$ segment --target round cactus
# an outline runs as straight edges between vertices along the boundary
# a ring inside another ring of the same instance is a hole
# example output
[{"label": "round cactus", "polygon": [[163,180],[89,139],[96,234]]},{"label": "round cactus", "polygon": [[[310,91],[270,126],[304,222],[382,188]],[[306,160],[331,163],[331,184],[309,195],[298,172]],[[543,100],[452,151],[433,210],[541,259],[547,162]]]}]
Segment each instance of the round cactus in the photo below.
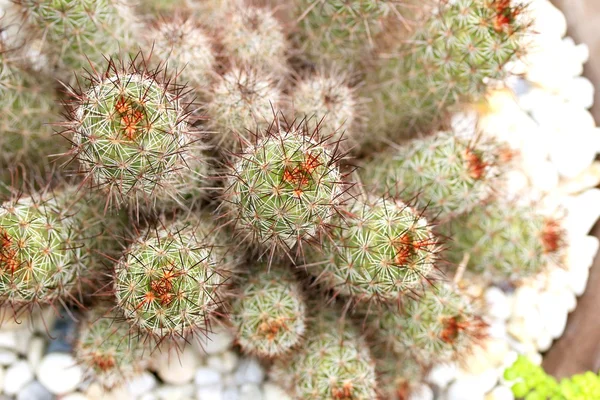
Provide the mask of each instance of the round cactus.
[{"label": "round cactus", "polygon": [[227,293],[226,285],[232,266],[230,261],[224,257],[214,228],[204,216],[202,220],[187,219],[188,222],[175,222],[170,226],[150,230],[129,247],[115,268],[115,278],[114,285],[118,306],[123,311],[125,318],[139,328],[142,332],[149,333],[160,340],[165,337],[184,337],[187,333],[196,331],[205,332],[210,328],[210,320],[216,313]]},{"label": "round cactus", "polygon": [[92,77],[93,85],[87,92],[79,95],[69,125],[74,144],[72,151],[88,181],[95,187],[100,187],[108,196],[107,202],[114,203],[118,206],[126,202],[133,206],[153,204],[157,201],[183,197],[187,190],[197,190],[202,171],[201,148],[197,138],[187,122],[185,110],[179,99],[181,89],[168,84],[158,83],[156,74],[136,70],[132,64],[128,69],[133,72],[120,72],[112,61],[107,73],[100,77]]},{"label": "round cactus", "polygon": [[223,24],[219,28],[221,35],[221,42],[224,48],[224,53],[230,57],[233,65],[242,66],[252,66],[259,70],[276,72],[281,75],[286,69],[286,37],[280,24],[268,9],[258,8],[240,4],[230,9]]},{"label": "round cactus", "polygon": [[506,76],[505,65],[519,57],[523,50],[523,39],[529,24],[519,16],[523,6],[512,5],[511,1],[481,0],[458,0],[450,2],[440,2],[439,8],[432,13],[411,39],[400,44],[395,56],[382,57],[376,71],[367,74],[363,95],[372,99],[369,103],[369,131],[378,133],[377,137],[366,137],[367,141],[386,137],[401,140],[403,135],[430,131],[445,120],[451,107],[468,102],[476,102],[482,100],[487,89],[486,81],[502,79]]},{"label": "round cactus", "polygon": [[38,79],[32,74],[20,68],[5,55],[1,54],[1,44],[0,47],[0,114],[2,118],[0,122],[0,168],[5,168],[16,163],[22,163],[26,165],[38,165],[47,160],[48,156],[60,153],[65,150],[60,147],[60,141],[55,140],[51,123],[56,121],[58,113],[56,105],[57,101],[53,93],[54,88],[45,81]]},{"label": "round cactus", "polygon": [[426,219],[410,207],[398,201],[383,199],[355,200],[333,223],[326,239],[320,248],[314,247],[307,251],[308,269],[324,286],[360,301],[395,302],[405,292],[421,284],[433,268],[437,258],[438,244]]},{"label": "round cactus", "polygon": [[[425,373],[423,366],[418,363],[414,358],[407,354],[399,354],[387,351],[381,351],[382,349],[374,348],[373,356],[376,362],[376,370],[378,382],[378,389],[382,398],[393,400],[400,400],[409,399],[415,387],[424,381]],[[374,352],[379,350],[379,354]]]},{"label": "round cactus", "polygon": [[36,195],[11,199],[0,206],[0,301],[19,307],[40,304],[48,304],[58,299],[68,297],[76,286],[78,277],[87,266],[87,250],[91,245],[87,239],[93,237],[92,232],[86,232],[86,237],[78,226],[79,219],[73,215],[81,215],[71,201],[75,195],[71,189],[55,195],[48,192]]},{"label": "round cactus", "polygon": [[137,332],[132,331],[131,327],[120,315],[110,312],[101,312],[96,310],[88,314],[81,323],[74,351],[76,360],[86,369],[86,374],[107,389],[122,385],[143,371],[146,363],[144,347]]},{"label": "round cactus", "polygon": [[341,321],[333,310],[319,308],[319,314],[311,322],[304,345],[297,351],[287,357],[277,359],[271,371],[272,378],[290,391],[294,399],[313,400],[336,400],[343,399],[370,400],[376,398],[375,366],[366,343],[358,333],[348,322]]},{"label": "round cactus", "polygon": [[487,326],[480,318],[472,301],[451,284],[442,282],[438,282],[416,292],[418,298],[405,300],[401,313],[394,310],[383,309],[379,312],[369,312],[368,317],[369,323],[375,328],[374,337],[370,339],[374,345],[374,354],[386,353],[398,356],[406,354],[423,366],[429,366],[433,363],[442,363],[456,360],[468,353],[479,340],[487,335]]},{"label": "round cactus", "polygon": [[203,91],[207,90],[211,83],[216,60],[210,37],[205,32],[193,19],[177,17],[170,20],[163,20],[156,23],[147,33],[147,39],[151,46],[154,57],[161,62],[166,62],[167,68],[174,68],[180,72],[180,79],[185,83],[190,85],[196,89]]},{"label": "round cactus", "polygon": [[361,177],[363,181],[392,196],[410,200],[414,199],[419,208],[427,211],[429,215],[445,219],[468,212],[488,198],[496,186],[500,170],[498,162],[503,153],[499,145],[491,142],[475,144],[469,140],[460,138],[450,132],[441,132],[431,137],[417,140],[398,148],[393,152],[381,155],[367,163],[361,171]]},{"label": "round cactus", "polygon": [[264,130],[272,123],[275,112],[283,97],[280,89],[273,78],[250,68],[240,69],[236,68],[221,76],[212,90],[207,106],[211,127],[215,131],[214,138],[217,145],[229,151],[238,151],[241,142],[247,141],[249,136],[248,132],[260,132]]},{"label": "round cactus", "polygon": [[228,173],[228,184],[224,199],[237,228],[253,242],[290,249],[300,241],[314,237],[321,228],[328,223],[335,212],[337,200],[342,192],[341,187],[341,175],[336,165],[336,156],[322,143],[296,129],[285,130],[282,129],[249,146],[240,154]]},{"label": "round cactus", "polygon": [[564,247],[564,235],[559,222],[555,219],[538,214],[533,207],[503,200],[497,201],[477,208],[446,225],[442,226],[442,232],[452,240],[446,255],[449,261],[459,265],[468,255],[467,269],[480,274],[491,280],[518,280],[538,273],[552,261],[557,260]]},{"label": "round cactus", "polygon": [[15,4],[23,14],[26,28],[33,38],[42,38],[44,43],[42,51],[49,60],[48,66],[52,74],[64,80],[75,82],[73,71],[82,71],[91,67],[102,69],[106,57],[119,55],[122,50],[135,49],[134,37],[140,25],[128,3],[123,0],[16,0]]},{"label": "round cactus", "polygon": [[291,270],[285,266],[260,264],[251,270],[251,276],[243,283],[239,297],[234,301],[231,317],[232,322],[237,331],[237,339],[243,351],[267,358],[279,357],[290,352],[292,348],[300,343],[305,331],[305,321],[306,307],[300,287]]},{"label": "round cactus", "polygon": [[342,137],[347,138],[353,136],[353,128],[358,119],[358,103],[353,89],[348,86],[344,75],[334,73],[328,74],[320,73],[302,80],[297,83],[292,92],[293,108],[297,117],[307,119],[312,126],[319,127],[321,135],[326,136],[331,135],[338,139]]}]

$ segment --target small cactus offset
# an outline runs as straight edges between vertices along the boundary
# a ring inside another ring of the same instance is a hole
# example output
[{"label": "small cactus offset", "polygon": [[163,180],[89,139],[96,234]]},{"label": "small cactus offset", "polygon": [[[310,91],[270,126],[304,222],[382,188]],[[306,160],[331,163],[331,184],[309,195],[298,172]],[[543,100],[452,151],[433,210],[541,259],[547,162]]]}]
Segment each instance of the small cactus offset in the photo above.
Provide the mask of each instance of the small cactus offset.
[{"label": "small cactus offset", "polygon": [[448,260],[458,265],[466,261],[467,270],[480,274],[493,281],[504,280],[516,281],[535,274],[543,270],[549,262],[559,260],[564,248],[564,233],[558,220],[538,213],[530,206],[517,204],[504,200],[484,205],[441,227],[443,231],[452,241],[446,256]]},{"label": "small cactus offset", "polygon": [[133,60],[127,67],[119,68],[115,62],[110,62],[107,71],[102,75],[90,77],[91,88],[77,96],[65,136],[72,134],[74,146],[71,152],[80,165],[80,169],[92,187],[98,187],[107,194],[107,202],[116,207],[125,204],[136,208],[182,197],[187,189],[192,189],[189,183],[197,184],[202,178],[202,148],[197,137],[186,118],[187,114],[180,99],[184,88],[159,82],[159,71],[151,72],[135,67]]},{"label": "small cactus offset", "polygon": [[291,270],[286,266],[261,264],[251,269],[251,276],[243,281],[239,296],[233,303],[231,320],[237,332],[237,341],[244,351],[265,358],[279,357],[290,352],[301,343],[305,332],[306,308],[303,294]]},{"label": "small cactus offset", "polygon": [[498,177],[501,171],[500,164],[504,151],[500,145],[490,141],[486,143],[477,143],[472,140],[462,139],[450,132],[441,132],[433,136],[423,139],[417,139],[410,143],[399,147],[394,151],[370,161],[360,170],[363,183],[367,183],[378,191],[407,200],[414,199],[420,210],[426,210],[427,214],[443,220],[465,213],[484,201],[497,189]]},{"label": "small cactus offset", "polygon": [[134,38],[140,26],[140,22],[127,1],[123,0],[15,0],[14,5],[23,17],[23,25],[31,40],[43,40],[42,53],[48,60],[49,74],[57,74],[61,79],[75,83],[75,76],[72,71],[82,71],[91,67],[102,69],[105,63],[105,57],[116,56],[128,51],[136,51]]},{"label": "small cactus offset", "polygon": [[139,329],[142,334],[149,334],[160,340],[177,337],[185,338],[188,333],[206,332],[210,329],[211,319],[218,315],[218,311],[228,294],[227,282],[234,266],[232,258],[223,254],[223,244],[219,242],[219,236],[208,218],[204,217],[196,220],[191,217],[185,222],[176,221],[165,227],[150,229],[130,246],[116,265],[114,287],[118,307],[126,319]]},{"label": "small cactus offset", "polygon": [[338,156],[333,149],[313,135],[309,135],[299,127],[287,130],[279,126],[278,131],[270,134],[247,147],[236,159],[229,171],[225,199],[225,205],[238,230],[250,241],[263,246],[278,247],[288,250],[300,242],[312,239],[331,219],[336,212],[336,206],[343,191],[342,184],[342,176],[336,164]]},{"label": "small cactus offset", "polygon": [[327,287],[359,301],[388,302],[397,302],[403,294],[423,283],[434,266],[437,259],[438,243],[426,219],[414,209],[399,201],[391,199],[369,198],[354,201],[332,224],[332,228],[320,249],[311,249],[307,257],[307,270]]},{"label": "small cactus offset", "polygon": [[76,360],[86,369],[86,374],[108,389],[121,385],[143,371],[146,363],[148,354],[138,333],[132,330],[130,325],[117,313],[105,311],[101,308],[89,312],[80,324],[78,335],[74,351]]},{"label": "small cactus offset", "polygon": [[376,398],[376,382],[374,362],[370,354],[368,346],[357,330],[347,321],[341,321],[333,309],[320,309],[311,321],[305,342],[300,350],[294,353],[289,357],[278,359],[271,372],[273,379],[291,391],[294,399],[315,400],[331,400],[346,399],[367,400]]},{"label": "small cactus offset", "polygon": [[369,103],[369,129],[381,136],[393,139],[402,139],[412,133],[427,133],[444,122],[451,108],[461,104],[481,101],[486,91],[486,80],[500,80],[506,76],[505,66],[522,55],[524,37],[528,30],[528,22],[521,18],[523,5],[514,5],[515,1],[477,0],[460,0],[449,2],[439,2],[438,10],[428,16],[423,25],[407,43],[399,45],[396,56],[382,58],[375,71],[368,73],[363,95],[372,99]]}]

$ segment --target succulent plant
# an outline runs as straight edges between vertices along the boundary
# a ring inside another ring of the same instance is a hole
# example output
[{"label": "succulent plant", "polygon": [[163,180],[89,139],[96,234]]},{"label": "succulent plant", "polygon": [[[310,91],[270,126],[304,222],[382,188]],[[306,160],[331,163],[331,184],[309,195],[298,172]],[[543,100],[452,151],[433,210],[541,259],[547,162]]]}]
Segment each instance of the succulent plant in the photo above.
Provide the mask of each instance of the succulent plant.
[{"label": "succulent plant", "polygon": [[234,302],[232,307],[231,320],[237,332],[237,340],[242,349],[246,352],[267,358],[279,357],[290,352],[301,343],[305,332],[306,306],[302,291],[290,268],[285,265],[279,265],[262,263],[251,269],[249,277],[243,281],[239,295]]},{"label": "succulent plant", "polygon": [[150,352],[145,348],[142,339],[124,319],[122,315],[99,308],[87,313],[84,320],[80,323],[78,335],[74,351],[76,360],[86,369],[86,374],[108,389],[122,385],[143,371],[147,361],[147,356]]},{"label": "succulent plant", "polygon": [[117,56],[123,52],[135,50],[135,36],[141,24],[126,0],[15,0],[15,6],[23,16],[24,28],[32,39],[43,40],[42,52],[48,59],[49,73],[69,82],[75,82],[73,71],[81,71],[92,68],[103,70],[106,57]]},{"label": "succulent plant", "polygon": [[550,261],[557,260],[564,249],[564,234],[559,220],[539,214],[533,207],[505,199],[493,202],[474,209],[470,212],[441,227],[445,235],[451,239],[446,256],[451,263],[459,264],[467,257],[467,269],[492,280],[518,280],[537,273],[547,266]]},{"label": "succulent plant", "polygon": [[280,126],[278,131],[256,140],[255,144],[249,145],[239,154],[228,172],[228,180],[223,203],[229,211],[227,216],[233,219],[236,227],[247,240],[263,246],[278,247],[288,251],[299,242],[310,240],[330,221],[336,211],[336,206],[342,193],[342,176],[336,164],[338,156],[333,149],[316,137],[299,128],[285,129]]},{"label": "succulent plant", "polygon": [[500,145],[491,140],[477,142],[459,137],[452,132],[439,132],[433,136],[422,139],[416,139],[385,154],[381,154],[376,158],[371,160],[360,170],[363,183],[367,183],[380,192],[409,201],[414,199],[419,209],[426,210],[427,214],[444,220],[468,212],[476,206],[484,201],[493,193],[494,189],[498,190],[499,176],[504,167],[501,161],[506,152]]},{"label": "succulent plant", "polygon": [[211,319],[218,315],[218,311],[228,293],[227,282],[234,266],[231,258],[223,253],[224,249],[216,230],[207,216],[197,219],[191,216],[181,221],[176,221],[167,226],[149,230],[135,241],[126,251],[115,267],[114,288],[118,306],[122,311],[126,319],[143,333],[149,334],[158,339],[184,337],[189,333],[202,333],[209,330]]},{"label": "succulent plant", "polygon": [[310,323],[304,344],[300,349],[289,356],[277,360],[273,366],[271,373],[272,378],[287,388],[295,399],[316,400],[326,400],[349,399],[364,400],[376,398],[375,366],[367,345],[355,328],[348,321],[341,321],[338,316],[333,310],[320,308]]},{"label": "succulent plant", "polygon": [[89,90],[78,94],[65,135],[72,134],[74,143],[72,153],[79,163],[81,171],[92,187],[98,187],[106,193],[108,203],[117,207],[126,204],[136,208],[171,199],[181,199],[185,194],[186,189],[198,189],[198,183],[193,187],[188,183],[202,181],[202,146],[197,135],[188,123],[184,106],[180,101],[183,88],[159,82],[158,71],[151,72],[136,67],[133,60],[127,67],[119,67],[111,61],[105,74],[90,77],[92,84]]},{"label": "succulent plant", "polygon": [[503,79],[507,74],[505,66],[522,55],[529,23],[521,17],[523,6],[510,1],[482,0],[459,0],[450,2],[440,2],[437,10],[430,14],[411,39],[399,44],[394,56],[382,57],[373,72],[368,73],[362,95],[373,100],[369,103],[369,131],[378,133],[372,137],[365,137],[371,141],[382,138],[401,139],[412,133],[427,133],[441,124],[447,116],[450,109],[458,105],[482,100],[487,88],[486,81]]},{"label": "succulent plant", "polygon": [[426,219],[414,209],[399,201],[381,198],[356,199],[337,217],[322,244],[312,247],[307,253],[307,269],[324,286],[359,301],[396,302],[405,293],[422,284],[434,266],[437,259],[438,243]]}]

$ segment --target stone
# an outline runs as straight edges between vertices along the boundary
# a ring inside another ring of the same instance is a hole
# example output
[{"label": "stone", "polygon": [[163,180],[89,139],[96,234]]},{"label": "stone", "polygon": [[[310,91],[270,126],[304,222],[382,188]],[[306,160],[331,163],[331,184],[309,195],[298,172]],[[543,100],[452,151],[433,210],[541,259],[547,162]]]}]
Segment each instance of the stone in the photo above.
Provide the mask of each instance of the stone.
[{"label": "stone", "polygon": [[259,362],[254,358],[246,358],[241,360],[235,373],[234,378],[237,384],[240,385],[246,383],[251,383],[260,384],[264,381],[265,373]]},{"label": "stone", "polygon": [[451,381],[454,380],[458,372],[458,368],[456,364],[452,363],[446,364],[438,364],[433,366],[427,377],[426,381],[440,388],[444,388],[448,386]]},{"label": "stone", "polygon": [[27,354],[27,359],[32,368],[37,368],[42,358],[44,353],[45,341],[44,339],[38,336],[34,336],[30,341],[29,348]]},{"label": "stone", "polygon": [[485,397],[485,392],[477,383],[474,379],[463,379],[457,380],[451,384],[447,392],[446,400],[481,400]]},{"label": "stone", "polygon": [[21,390],[30,382],[32,381],[34,377],[33,372],[30,367],[26,361],[18,361],[6,369],[4,376],[4,393],[8,395],[15,395]]},{"label": "stone", "polygon": [[16,400],[53,400],[54,396],[41,384],[37,381],[32,381],[19,391]]},{"label": "stone", "polygon": [[491,391],[485,398],[485,400],[514,400],[514,396],[511,389],[509,387],[501,385],[502,386],[498,386]]},{"label": "stone", "polygon": [[131,395],[125,386],[121,386],[116,387],[109,390],[105,390],[102,386],[95,382],[94,382],[86,389],[85,393],[88,400],[131,400]]},{"label": "stone", "polygon": [[243,400],[246,399],[240,396],[240,392],[237,387],[233,386],[232,387],[228,387],[224,388],[222,395],[223,400]]},{"label": "stone", "polygon": [[227,350],[233,345],[234,337],[230,331],[222,327],[217,327],[214,331],[207,333],[206,337],[200,337],[196,340],[194,342],[200,354],[205,354],[212,355],[221,353]]},{"label": "stone", "polygon": [[196,390],[196,400],[224,400],[222,388],[219,384],[214,386],[201,387]]},{"label": "stone", "polygon": [[208,386],[214,386],[220,384],[221,380],[221,375],[217,370],[205,367],[201,367],[196,370],[194,381],[196,386],[201,386],[199,387]]},{"label": "stone", "polygon": [[413,388],[408,398],[408,400],[434,400],[434,393],[432,389],[428,386],[424,384],[419,384]]},{"label": "stone", "polygon": [[271,382],[266,382],[263,386],[263,392],[264,400],[292,400],[292,398],[280,387]]},{"label": "stone", "polygon": [[228,373],[233,371],[237,365],[239,356],[234,352],[229,350],[219,355],[214,355],[209,357],[207,363],[209,367],[218,371],[222,373]]},{"label": "stone", "polygon": [[18,358],[17,354],[12,351],[11,351],[7,349],[4,348],[0,349],[0,366],[7,366],[13,364]]},{"label": "stone", "polygon": [[0,348],[6,348],[4,349],[14,350],[17,344],[16,337],[16,332],[18,331],[10,330],[12,331],[7,331],[1,330],[0,333]]},{"label": "stone", "polygon": [[143,372],[143,373],[131,379],[127,383],[127,387],[129,391],[132,395],[136,397],[148,392],[154,388],[157,384],[156,379],[154,375],[148,372]]},{"label": "stone", "polygon": [[563,226],[569,236],[575,243],[580,240],[588,234],[593,226],[600,216],[600,190],[595,188],[586,191],[576,196],[565,199],[564,204],[567,214],[563,221]]},{"label": "stone", "polygon": [[510,316],[511,310],[511,306],[510,302],[508,298],[503,291],[498,288],[494,287],[489,287],[486,291],[484,295],[487,307],[487,315],[491,316],[492,318],[502,320],[506,320]]},{"label": "stone", "polygon": [[199,363],[199,358],[197,353],[190,347],[186,347],[182,352],[179,352],[164,350],[158,354],[158,358],[156,366],[158,375],[164,382],[175,385],[181,385],[190,382],[194,377],[195,371]]},{"label": "stone", "polygon": [[590,80],[584,77],[575,77],[569,82],[567,86],[561,89],[561,93],[567,101],[576,106],[585,109],[590,109],[593,105],[595,88]]},{"label": "stone", "polygon": [[535,341],[538,349],[538,351],[543,352],[547,351],[551,346],[553,342],[553,338],[547,330],[544,330],[541,335],[537,337]]},{"label": "stone", "polygon": [[22,355],[26,355],[29,347],[30,341],[32,334],[31,330],[27,328],[28,329],[23,329],[16,332],[16,341],[15,350],[18,354]]},{"label": "stone", "polygon": [[74,392],[61,397],[61,400],[88,400],[88,398],[82,393],[78,392]]},{"label": "stone", "polygon": [[83,378],[83,371],[70,354],[62,353],[49,353],[40,362],[36,369],[36,374],[39,381],[52,393],[57,395],[61,395],[75,390],[81,382]]},{"label": "stone", "polygon": [[163,400],[183,400],[192,399],[194,396],[194,386],[190,384],[186,384],[184,385],[164,385],[157,388],[154,393],[158,399]]},{"label": "stone", "polygon": [[263,393],[258,385],[249,383],[250,384],[245,384],[241,385],[239,391],[240,399],[245,400],[243,399],[262,400],[263,398]]}]

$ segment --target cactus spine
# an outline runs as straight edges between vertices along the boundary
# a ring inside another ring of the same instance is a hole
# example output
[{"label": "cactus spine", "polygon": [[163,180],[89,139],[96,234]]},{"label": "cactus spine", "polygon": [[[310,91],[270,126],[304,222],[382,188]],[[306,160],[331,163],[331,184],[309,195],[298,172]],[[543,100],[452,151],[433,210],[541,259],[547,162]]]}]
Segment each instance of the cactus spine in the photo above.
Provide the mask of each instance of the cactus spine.
[{"label": "cactus spine", "polygon": [[412,208],[398,201],[383,199],[360,199],[353,202],[334,223],[321,249],[311,248],[308,254],[308,269],[324,286],[361,301],[388,302],[397,301],[404,292],[421,284],[432,269],[437,258],[437,240],[433,235],[426,219],[419,214]]},{"label": "cactus spine", "polygon": [[210,323],[227,294],[226,284],[232,268],[231,260],[225,258],[214,228],[204,216],[200,221],[190,217],[187,222],[174,222],[168,226],[148,231],[129,247],[115,268],[115,277],[114,286],[118,306],[122,311],[126,319],[139,328],[142,333],[148,333],[159,340],[166,337],[184,337],[191,332],[206,332],[210,327]]},{"label": "cactus spine", "polygon": [[184,182],[192,177],[197,181],[202,179],[201,145],[188,123],[185,110],[179,99],[182,88],[160,83],[157,79],[158,72],[152,73],[136,69],[133,64],[122,71],[111,61],[108,71],[102,76],[91,77],[92,87],[84,93],[79,95],[69,123],[69,133],[74,134],[72,151],[89,183],[102,189],[109,196],[107,201],[116,205],[127,204],[137,207],[141,205],[152,205],[163,200],[182,198],[186,194],[176,189],[192,188]]},{"label": "cactus spine", "polygon": [[298,242],[311,239],[328,223],[335,212],[338,199],[341,193],[341,175],[336,165],[337,155],[324,143],[296,128],[285,130],[280,127],[278,132],[273,133],[249,146],[240,154],[228,174],[228,183],[225,195],[225,202],[238,229],[253,242],[263,245],[275,246],[291,250]]},{"label": "cactus spine", "polygon": [[305,321],[306,307],[302,292],[297,281],[291,271],[287,266],[260,264],[251,270],[251,276],[243,283],[240,294],[233,304],[231,320],[237,331],[237,340],[244,351],[266,358],[280,357],[290,352],[292,348],[300,343],[305,332]]},{"label": "cactus spine", "polygon": [[292,394],[294,399],[315,400],[330,400],[347,399],[366,400],[376,398],[375,385],[375,371],[374,364],[367,346],[363,339],[350,323],[339,320],[335,312],[329,309],[321,309],[311,322],[305,343],[299,351],[293,353],[290,357],[278,359],[271,370],[271,374],[274,380],[285,386]]}]

